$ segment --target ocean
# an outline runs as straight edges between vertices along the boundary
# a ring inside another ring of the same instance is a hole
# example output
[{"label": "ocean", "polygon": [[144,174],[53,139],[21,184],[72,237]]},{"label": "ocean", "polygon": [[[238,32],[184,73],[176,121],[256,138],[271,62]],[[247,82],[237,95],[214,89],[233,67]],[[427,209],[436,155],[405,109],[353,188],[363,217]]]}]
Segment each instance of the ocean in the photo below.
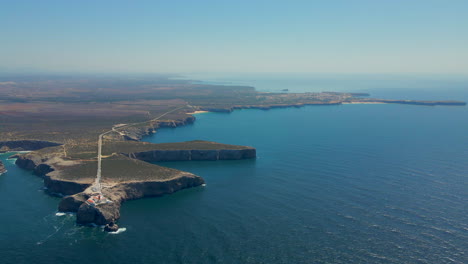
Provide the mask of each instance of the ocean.
[{"label": "ocean", "polygon": [[[76,263],[80,262],[139,263],[468,263],[468,107],[439,107],[381,104],[372,105],[357,104],[264,110],[237,110],[231,113],[199,113],[194,124],[182,127],[161,129],[154,135],[143,139],[150,142],[172,142],[199,139],[257,147],[257,159],[236,161],[165,162],[157,164],[192,172],[206,179],[206,186],[182,191],[168,196],[129,201],[122,206],[119,225],[127,230],[118,234],[108,234],[97,228],[75,226],[73,214],[57,215],[58,198],[45,195],[41,179],[16,167],[6,154],[0,154],[9,171],[0,177],[0,199],[3,203],[0,215],[0,258],[3,263]],[[275,92],[287,88],[292,92],[323,91],[368,92],[375,97],[401,99],[451,99],[468,101],[468,79],[450,76],[360,76],[250,75],[246,76],[189,76],[207,83],[252,85],[263,91]]]}]

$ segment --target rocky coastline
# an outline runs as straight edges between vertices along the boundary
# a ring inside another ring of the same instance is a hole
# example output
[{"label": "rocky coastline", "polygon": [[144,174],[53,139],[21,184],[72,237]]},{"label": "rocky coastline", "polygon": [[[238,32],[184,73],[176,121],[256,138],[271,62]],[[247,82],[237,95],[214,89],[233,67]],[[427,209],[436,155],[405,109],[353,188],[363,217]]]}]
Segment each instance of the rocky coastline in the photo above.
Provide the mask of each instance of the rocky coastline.
[{"label": "rocky coastline", "polygon": [[83,191],[91,185],[91,183],[81,183],[73,181],[64,180],[59,178],[59,171],[56,171],[56,164],[53,157],[43,156],[33,152],[25,154],[16,156],[15,164],[19,167],[23,169],[33,171],[33,174],[40,177],[44,179],[44,187],[47,189],[48,193],[61,196],[75,194]]},{"label": "rocky coastline", "polygon": [[202,178],[193,174],[185,172],[180,172],[180,175],[171,180],[163,181],[136,181],[116,184],[103,190],[103,195],[108,198],[112,202],[94,205],[87,204],[85,199],[89,199],[93,191],[88,189],[81,193],[66,197],[59,203],[59,210],[66,212],[77,212],[77,224],[92,224],[103,225],[115,223],[120,217],[120,207],[124,201],[138,199],[148,197],[157,197],[173,193],[183,189],[200,186],[206,182]]},{"label": "rocky coastline", "polygon": [[1,175],[7,172],[7,171],[3,163],[0,161],[0,175]]},{"label": "rocky coastline", "polygon": [[[63,197],[58,207],[59,212],[73,212],[77,214],[77,224],[84,224],[109,225],[109,231],[116,229],[115,223],[120,217],[120,207],[122,203],[128,200],[167,195],[183,189],[199,186],[205,183],[202,177],[190,173],[158,166],[147,162],[158,161],[225,160],[251,159],[256,157],[256,150],[250,147],[236,146],[203,141],[195,141],[175,143],[154,144],[141,142],[132,143],[127,141],[126,145],[134,145],[138,148],[154,148],[153,150],[127,153],[115,153],[103,160],[103,171],[109,172],[114,164],[119,164],[126,168],[130,168],[132,172],[112,172],[103,175],[104,180],[102,193],[110,202],[93,205],[86,202],[91,196],[96,195],[91,188],[95,178],[94,161],[85,162],[81,160],[63,156],[61,148],[48,148],[41,151],[37,151],[16,155],[16,166],[31,171],[44,179],[44,185],[49,193],[53,195],[59,195]],[[89,175],[81,175],[81,171],[90,171]],[[82,170],[89,167],[90,165],[92,170]],[[202,147],[195,150],[194,147]],[[69,177],[77,174],[77,177]],[[119,173],[124,174],[118,177]]]},{"label": "rocky coastline", "polygon": [[[0,152],[17,151],[33,151],[29,153],[15,155],[17,166],[30,171],[44,179],[44,185],[50,194],[64,196],[58,206],[59,212],[77,212],[77,224],[86,224],[109,225],[108,230],[115,230],[115,223],[120,217],[120,205],[127,200],[166,195],[184,189],[202,185],[206,182],[202,177],[186,172],[161,167],[147,163],[160,161],[223,160],[231,160],[250,159],[256,157],[256,150],[250,147],[228,148],[219,147],[197,148],[176,148],[162,149],[158,148],[130,151],[119,151],[115,153],[109,153],[104,162],[118,161],[113,164],[128,164],[128,168],[139,168],[144,167],[148,173],[142,176],[139,170],[120,172],[125,173],[127,177],[120,177],[110,178],[104,183],[105,187],[101,193],[112,202],[90,205],[86,201],[95,194],[90,188],[95,178],[95,155],[87,160],[72,157],[63,154],[62,143],[36,140],[17,140],[13,141],[0,141]],[[328,101],[309,103],[262,105],[251,105],[220,107],[199,107],[198,110],[229,113],[237,109],[259,109],[266,110],[275,108],[298,107],[309,105],[339,105],[345,103],[389,103],[423,105],[433,106],[438,105],[466,105],[466,102],[452,101],[430,101],[394,100],[363,98],[356,98],[348,101]],[[169,127],[173,128],[193,123],[196,118],[191,115],[175,120],[156,120],[140,126],[126,128],[106,135],[105,139],[110,141],[135,142],[140,143],[141,139],[156,132],[160,128]],[[84,172],[76,177],[70,177],[69,171],[75,171]],[[7,172],[0,162],[0,174]],[[42,149],[55,149],[50,152],[41,152]]]},{"label": "rocky coastline", "polygon": [[92,224],[103,225],[115,223],[120,217],[120,206],[124,201],[141,198],[167,195],[183,189],[199,186],[205,183],[203,179],[199,176],[186,172],[170,169],[173,174],[171,179],[161,180],[156,177],[154,180],[141,180],[136,174],[134,178],[127,181],[118,181],[114,182],[111,180],[105,182],[106,188],[103,188],[102,194],[111,201],[110,203],[91,205],[85,201],[95,194],[90,187],[94,180],[91,176],[79,181],[72,181],[63,178],[60,170],[54,167],[61,167],[52,160],[45,160],[44,163],[36,164],[33,157],[29,154],[18,158],[16,164],[23,169],[33,170],[34,174],[38,175],[44,179],[44,185],[50,194],[64,196],[58,206],[58,211],[63,212],[73,212],[77,213],[77,224]]},{"label": "rocky coastline", "polygon": [[[279,108],[287,108],[294,107],[298,108],[306,106],[322,106],[339,105],[349,103],[376,103],[399,104],[417,105],[428,106],[466,106],[467,103],[463,101],[455,101],[451,100],[445,101],[433,101],[411,100],[400,100],[384,99],[362,98],[357,97],[350,99],[345,100],[329,101],[321,101],[306,103],[280,104],[252,105],[240,105],[217,107],[200,107],[200,110],[203,111],[225,113],[229,113],[239,109],[254,109],[267,110]],[[364,95],[359,96],[366,96],[366,94],[362,94]]]},{"label": "rocky coastline", "polygon": [[183,118],[178,119],[174,120],[158,120],[150,122],[146,124],[135,127],[127,127],[123,130],[122,130],[120,134],[116,133],[113,133],[106,135],[106,139],[123,140],[140,141],[144,137],[155,133],[157,129],[162,128],[175,128],[181,126],[183,126],[194,123],[196,119],[194,116],[190,115]]},{"label": "rocky coastline", "polygon": [[171,161],[197,161],[208,160],[212,161],[221,160],[233,160],[250,159],[256,157],[256,150],[253,148],[247,148],[239,150],[227,149],[201,150],[194,149],[192,150],[157,150],[142,152],[138,152],[124,155],[148,162]]}]

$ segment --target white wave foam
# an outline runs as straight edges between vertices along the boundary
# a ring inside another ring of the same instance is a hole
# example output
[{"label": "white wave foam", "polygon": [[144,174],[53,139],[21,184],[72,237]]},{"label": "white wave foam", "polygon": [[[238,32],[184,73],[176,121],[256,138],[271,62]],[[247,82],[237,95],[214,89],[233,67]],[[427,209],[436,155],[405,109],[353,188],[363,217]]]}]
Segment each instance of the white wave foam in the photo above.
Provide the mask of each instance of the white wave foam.
[{"label": "white wave foam", "polygon": [[207,184],[202,184],[201,186],[205,187],[206,185]]},{"label": "white wave foam", "polygon": [[54,215],[59,216],[63,216],[67,214],[63,212],[62,212],[58,212]]},{"label": "white wave foam", "polygon": [[109,234],[118,234],[122,233],[126,231],[126,228],[119,228],[117,231],[113,232],[109,232]]},{"label": "white wave foam", "polygon": [[6,161],[10,164],[15,164],[15,163],[17,159],[16,158],[14,159],[6,159]]}]

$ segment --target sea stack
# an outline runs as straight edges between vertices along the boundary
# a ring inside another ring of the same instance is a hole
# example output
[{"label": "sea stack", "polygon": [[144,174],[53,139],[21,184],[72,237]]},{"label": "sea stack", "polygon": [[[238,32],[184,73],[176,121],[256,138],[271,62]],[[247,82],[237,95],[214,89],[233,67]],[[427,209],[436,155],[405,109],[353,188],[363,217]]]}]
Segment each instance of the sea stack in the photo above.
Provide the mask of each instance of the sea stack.
[{"label": "sea stack", "polygon": [[118,225],[113,222],[112,222],[108,224],[107,224],[104,229],[107,232],[114,232],[118,231],[119,228]]}]

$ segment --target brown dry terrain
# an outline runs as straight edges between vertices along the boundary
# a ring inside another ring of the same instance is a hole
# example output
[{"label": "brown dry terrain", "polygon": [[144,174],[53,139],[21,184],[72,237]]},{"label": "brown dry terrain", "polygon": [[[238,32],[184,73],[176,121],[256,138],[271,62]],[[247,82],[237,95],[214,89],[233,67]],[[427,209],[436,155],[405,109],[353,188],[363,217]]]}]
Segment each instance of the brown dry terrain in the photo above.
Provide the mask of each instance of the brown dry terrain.
[{"label": "brown dry terrain", "polygon": [[[250,93],[254,91],[252,87],[230,87],[195,85],[187,81],[171,80],[166,77],[157,76],[153,77],[127,78],[116,77],[108,78],[65,76],[2,76],[0,80],[0,139],[5,140],[17,140],[24,139],[47,140],[64,143],[70,140],[82,142],[96,139],[99,134],[111,128],[114,124],[143,122],[152,119],[165,112],[188,104],[191,98],[196,98],[206,96],[211,98],[216,97],[220,94],[232,94],[234,90]],[[186,113],[194,109],[188,108],[169,114],[165,118],[169,120],[174,120],[186,118]]]},{"label": "brown dry terrain", "polygon": [[116,124],[124,124],[142,122],[152,119],[170,110],[185,106],[178,111],[171,113],[164,117],[165,120],[184,120],[189,116],[185,113],[201,110],[228,112],[240,108],[253,108],[266,109],[280,107],[339,104],[347,102],[376,102],[433,105],[463,105],[465,102],[445,101],[434,101],[430,102],[420,101],[388,100],[363,98],[367,94],[337,93],[332,92],[314,93],[257,93],[253,87],[243,86],[230,86],[199,84],[186,80],[171,79],[170,76],[107,76],[103,77],[83,76],[40,76],[0,76],[0,139],[4,141],[25,139],[46,140],[63,143],[78,143],[96,140],[99,134],[110,129]]},{"label": "brown dry terrain", "polygon": [[[103,184],[107,183],[112,184],[124,182],[137,181],[159,180],[161,181],[171,179],[177,176],[179,171],[170,168],[159,166],[138,160],[129,158],[121,155],[113,155],[104,159],[102,164],[103,176]],[[82,160],[73,164],[71,163],[65,166],[55,165],[55,167],[60,171],[53,175],[55,172],[49,173],[55,179],[77,182],[87,183],[89,184],[93,183],[96,175],[97,164],[95,160]]]}]

